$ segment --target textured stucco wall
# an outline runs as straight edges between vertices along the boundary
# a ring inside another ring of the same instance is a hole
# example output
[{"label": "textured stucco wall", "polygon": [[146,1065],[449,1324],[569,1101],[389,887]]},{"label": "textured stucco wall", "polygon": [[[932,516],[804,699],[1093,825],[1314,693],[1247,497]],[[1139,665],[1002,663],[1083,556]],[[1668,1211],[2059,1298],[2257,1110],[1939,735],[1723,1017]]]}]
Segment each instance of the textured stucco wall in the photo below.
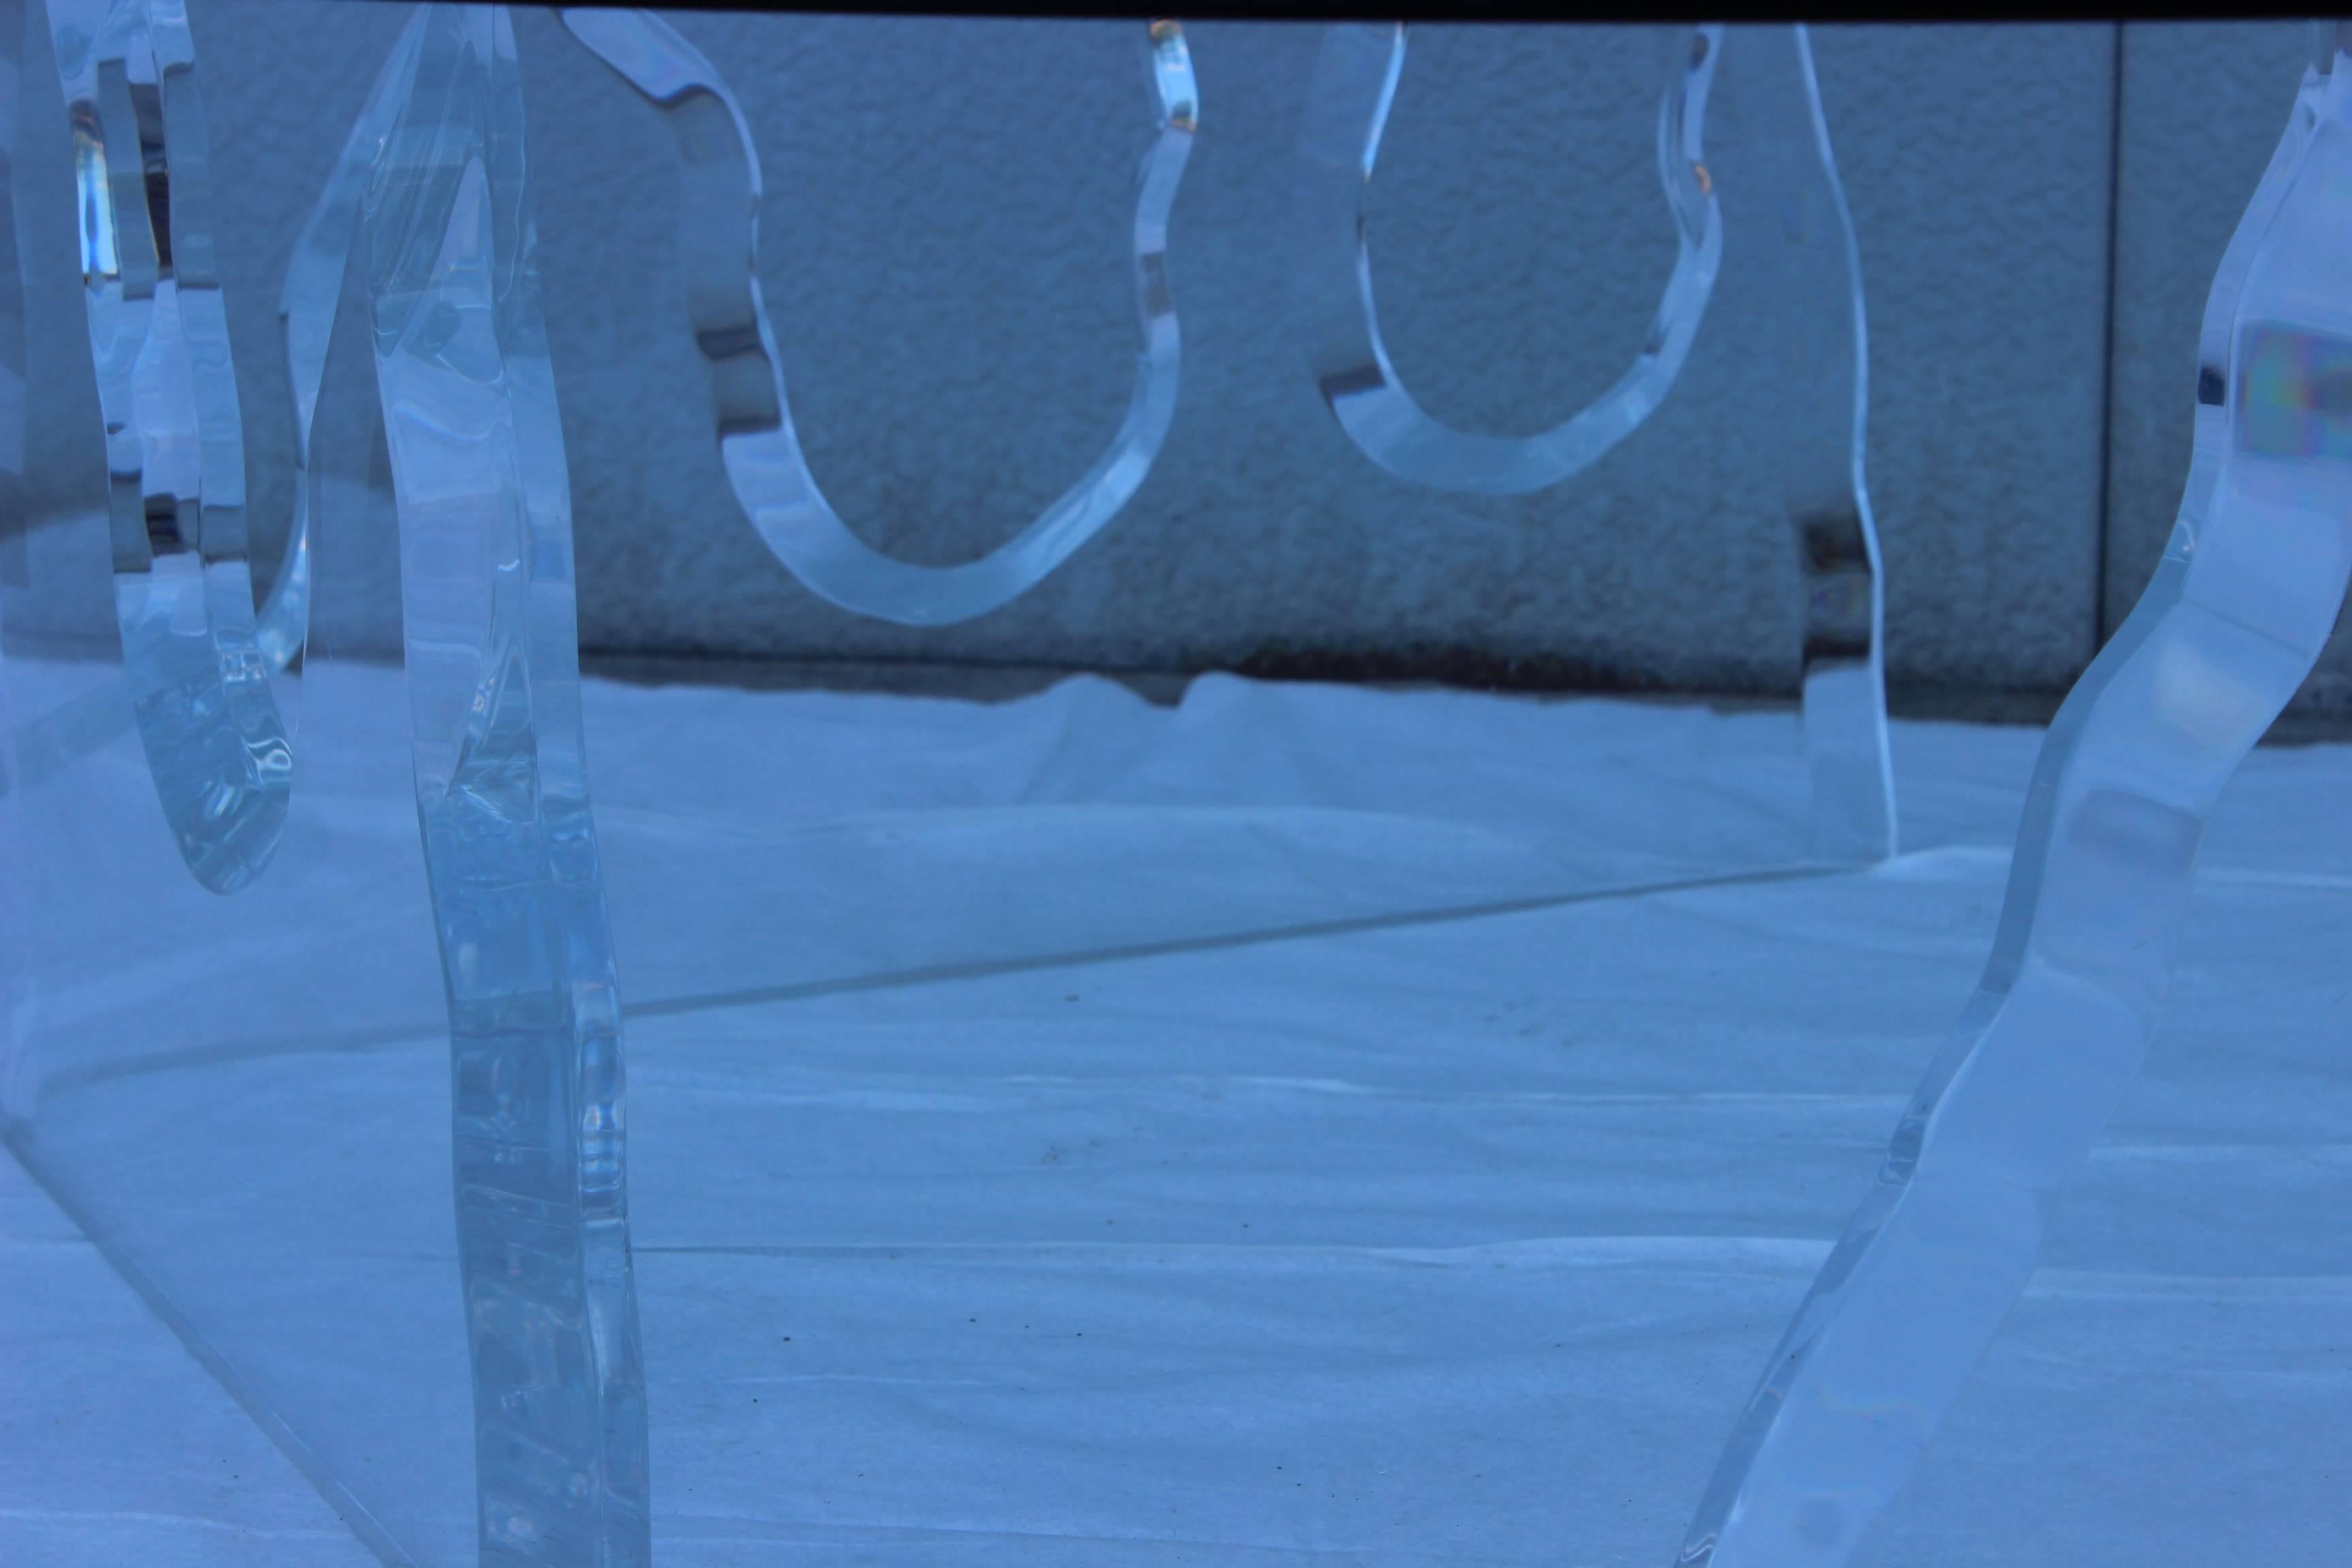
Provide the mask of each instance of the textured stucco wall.
[{"label": "textured stucco wall", "polygon": [[[2213,272],[2282,132],[2306,57],[2310,27],[2300,22],[2133,24],[2125,29],[2115,289],[2110,489],[2104,613],[2109,632],[2128,614],[2158,561],[2179,510],[2189,460],[2197,336]],[[2340,627],[2297,701],[2303,709],[2352,712],[2352,643]]]},{"label": "textured stucco wall", "polygon": [[[726,489],[671,267],[670,148],[655,117],[537,12],[520,12],[553,336],[574,479],[584,638],[592,647],[659,651],[1194,668],[1275,654],[1385,655],[1463,668],[1511,658],[1694,689],[1789,689],[1795,675],[1795,564],[1775,514],[1774,289],[1741,255],[1792,171],[1740,132],[1740,105],[1786,46],[1735,28],[1719,80],[1707,152],[1727,206],[1725,275],[1680,386],[1653,421],[1583,477],[1528,499],[1481,500],[1422,492],[1375,471],[1341,437],[1308,383],[1288,296],[1289,154],[1315,27],[1206,22],[1191,28],[1204,124],[1172,225],[1171,269],[1187,344],[1182,406],[1162,462],[1129,510],[1031,596],[968,626],[916,632],[849,617],[802,591],[762,549]],[[1130,172],[1146,133],[1139,27],[1132,25],[691,16],[680,25],[732,74],[758,132],[768,178],[763,276],[805,445],[837,508],[874,542],[919,560],[956,560],[1000,541],[1091,462],[1123,408],[1132,349],[1123,258]],[[2048,690],[2072,679],[2097,637],[2116,38],[2109,26],[1824,27],[1815,34],[1824,92],[1860,234],[1874,341],[1871,473],[1889,561],[1889,660],[1901,683]],[[1651,162],[1663,29],[1419,28],[1374,192],[1376,274],[1394,359],[1433,413],[1490,428],[1528,430],[1560,419],[1612,380],[1639,342],[1672,253]],[[258,551],[283,527],[289,437],[273,306],[282,260],[402,10],[308,0],[210,0],[196,10],[226,219],[225,258],[249,425]]]}]

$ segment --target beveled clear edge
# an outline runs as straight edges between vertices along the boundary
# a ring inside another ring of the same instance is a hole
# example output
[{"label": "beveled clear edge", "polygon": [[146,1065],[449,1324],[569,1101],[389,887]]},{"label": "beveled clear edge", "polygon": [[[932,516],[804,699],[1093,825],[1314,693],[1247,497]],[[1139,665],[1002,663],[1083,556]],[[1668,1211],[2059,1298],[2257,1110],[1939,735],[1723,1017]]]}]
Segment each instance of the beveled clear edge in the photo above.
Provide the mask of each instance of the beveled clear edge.
[{"label": "beveled clear edge", "polygon": [[1167,222],[1198,124],[1198,91],[1182,32],[1172,20],[1150,24],[1150,65],[1158,118],[1153,141],[1139,168],[1132,257],[1140,347],[1129,408],[1108,450],[1070,489],[1011,539],[976,560],[950,566],[924,566],[895,559],[866,545],[833,510],[808,467],[794,431],[772,329],[757,278],[761,166],[739,102],[717,68],[658,15],[635,9],[566,8],[558,14],[572,35],[661,111],[677,138],[684,171],[679,195],[680,254],[692,330],[709,373],[721,456],[738,501],[772,552],[810,590],[844,609],[908,626],[949,625],[989,613],[1033,587],[1102,529],[1130,500],[1156,461],[1172,421],[1180,381],[1181,341],[1166,269]]},{"label": "beveled clear edge", "polygon": [[2222,787],[2315,663],[2341,609],[2352,550],[2352,303],[2341,288],[2352,260],[2352,87],[2339,33],[2302,85],[2286,130],[2217,271],[2200,331],[2192,463],[2177,526],[2147,591],[2070,694],[2046,737],[2029,791],[1999,926],[1981,982],[1900,1121],[1885,1163],[1786,1331],[1726,1447],[1676,1560],[1686,1568],[1824,1568],[1850,1561],[1891,1506],[2036,1264],[2046,1205],[2079,1164],[2136,1073],[2160,1012],[2204,824]]}]

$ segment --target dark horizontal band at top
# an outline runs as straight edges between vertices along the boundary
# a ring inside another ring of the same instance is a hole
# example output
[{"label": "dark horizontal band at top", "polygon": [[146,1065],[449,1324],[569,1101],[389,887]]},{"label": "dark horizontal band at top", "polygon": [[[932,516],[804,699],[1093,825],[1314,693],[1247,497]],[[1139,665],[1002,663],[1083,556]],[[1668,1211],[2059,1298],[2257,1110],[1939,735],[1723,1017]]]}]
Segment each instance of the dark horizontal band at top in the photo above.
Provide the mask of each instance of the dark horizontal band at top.
[{"label": "dark horizontal band at top", "polygon": [[2150,20],[2209,20],[2306,19],[2309,14],[2261,4],[2168,7],[2162,4],[2104,9],[2079,0],[2039,6],[2026,0],[1939,0],[1916,5],[1880,0],[1881,9],[1834,3],[1811,10],[1792,8],[1783,0],[1733,0],[1704,11],[1685,5],[1642,5],[1634,0],[1412,0],[1369,11],[1361,0],[1216,0],[1184,7],[1123,5],[1112,0],[584,0],[595,5],[641,5],[641,8],[664,11],[987,17],[1011,19],[1130,20],[1171,16],[1180,21],[1246,20],[1271,22],[1399,21],[1426,24],[1584,24],[1592,25],[1808,22],[1822,26],[1856,23],[2111,22]]}]

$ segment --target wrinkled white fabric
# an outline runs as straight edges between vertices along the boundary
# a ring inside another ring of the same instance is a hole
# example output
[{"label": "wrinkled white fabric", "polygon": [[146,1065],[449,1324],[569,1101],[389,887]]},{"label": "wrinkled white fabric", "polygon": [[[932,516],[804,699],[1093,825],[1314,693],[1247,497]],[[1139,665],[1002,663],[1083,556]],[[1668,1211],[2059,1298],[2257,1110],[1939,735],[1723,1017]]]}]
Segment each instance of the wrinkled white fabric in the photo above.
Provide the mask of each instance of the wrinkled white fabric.
[{"label": "wrinkled white fabric", "polygon": [[[1210,679],[1169,710],[1090,679],[1009,703],[589,684],[589,749],[630,1021],[630,1172],[651,1406],[657,1556],[688,1568],[777,1561],[999,1563],[1665,1563],[1754,1373],[1883,1151],[1901,1104],[1982,964],[2035,731],[1906,722],[1895,730],[1907,852],[1874,871],[1541,904],[1580,885],[1785,863],[1805,824],[1802,759],[1789,716]],[[2343,1221],[2352,1064],[2341,1047],[2341,972],[2352,923],[2352,747],[2259,750],[2216,816],[2172,1003],[2144,1073],[2064,1209],[2037,1275],[1871,1561],[1921,1565],[2324,1560],[2342,1531],[2352,1238]],[[0,1352],[28,1373],[0,1381],[0,1562],[360,1564],[329,1511],[55,1213],[17,1183],[0,1194]],[[297,1118],[341,1116],[360,1192],[415,1194],[417,1237],[446,1230],[446,1146],[413,1130],[446,1111],[436,1018],[410,1040],[127,1075],[56,1098],[165,1144],[195,1085],[219,1137],[263,1149]],[[341,1268],[375,1293],[410,1289],[422,1338],[448,1332],[439,1266],[338,1252],[337,1205],[295,1194],[247,1212],[230,1193],[210,1209],[237,1222],[252,1268],[313,1256],[307,1289],[217,1297],[209,1321],[331,1382],[390,1427],[392,1355],[319,1315]],[[376,815],[360,779],[338,798],[382,826],[383,860],[308,871],[321,900],[414,870],[414,816]],[[460,1487],[463,1459],[387,1431],[373,1483],[420,1499]],[[118,974],[90,1017],[132,1008],[183,942]]]}]

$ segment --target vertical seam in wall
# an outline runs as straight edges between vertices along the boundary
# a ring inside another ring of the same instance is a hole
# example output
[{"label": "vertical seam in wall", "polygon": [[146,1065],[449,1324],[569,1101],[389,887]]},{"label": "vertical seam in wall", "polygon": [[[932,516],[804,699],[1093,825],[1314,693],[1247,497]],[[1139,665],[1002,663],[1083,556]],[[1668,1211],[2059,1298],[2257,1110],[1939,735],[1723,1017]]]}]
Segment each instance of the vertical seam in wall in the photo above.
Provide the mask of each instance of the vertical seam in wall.
[{"label": "vertical seam in wall", "polygon": [[2107,185],[2105,286],[2098,436],[2099,445],[2098,505],[2095,532],[2094,616],[2089,649],[2094,657],[2108,637],[2111,523],[2114,504],[2115,399],[2121,183],[2126,55],[2126,22],[2112,23],[2108,182]]}]

